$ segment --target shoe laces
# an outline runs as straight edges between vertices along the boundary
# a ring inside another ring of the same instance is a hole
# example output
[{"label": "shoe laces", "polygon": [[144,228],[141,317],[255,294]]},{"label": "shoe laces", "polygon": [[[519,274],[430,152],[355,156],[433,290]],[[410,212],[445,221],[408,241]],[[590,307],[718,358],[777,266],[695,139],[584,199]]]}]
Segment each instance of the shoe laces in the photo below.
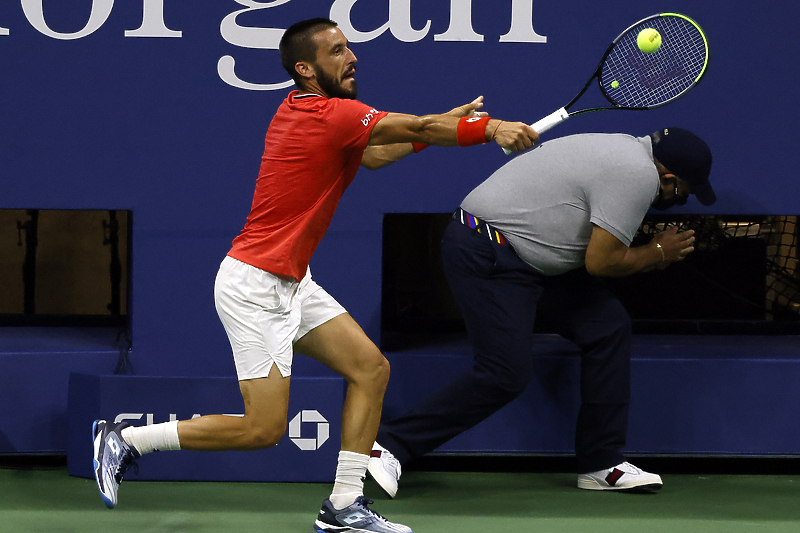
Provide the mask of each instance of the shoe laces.
[{"label": "shoe laces", "polygon": [[386,452],[388,453],[382,454],[381,458],[384,459],[388,467],[392,469],[394,474],[397,479],[399,479],[401,475],[401,466],[399,461],[393,454]]},{"label": "shoe laces", "polygon": [[361,506],[369,513],[373,516],[384,521],[387,521],[386,518],[381,515],[372,509],[371,510],[368,506],[375,502],[374,500],[361,496],[356,501],[360,502]]},{"label": "shoe laces", "polygon": [[638,475],[642,474],[642,470],[628,462],[624,462],[615,468],[617,468],[623,472],[630,474]]},{"label": "shoe laces", "polygon": [[139,469],[138,465],[135,459],[133,454],[130,450],[126,450],[120,462],[115,474],[115,478],[117,483],[121,483],[125,474],[132,467],[134,471],[138,476]]}]

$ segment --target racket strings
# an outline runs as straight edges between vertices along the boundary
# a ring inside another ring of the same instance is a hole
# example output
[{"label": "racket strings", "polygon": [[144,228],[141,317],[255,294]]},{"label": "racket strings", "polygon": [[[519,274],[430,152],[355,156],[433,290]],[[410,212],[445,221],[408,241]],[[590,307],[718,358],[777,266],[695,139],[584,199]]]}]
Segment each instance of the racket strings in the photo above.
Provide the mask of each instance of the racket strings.
[{"label": "racket strings", "polygon": [[[641,23],[632,28],[618,41],[605,60],[599,81],[604,91],[615,104],[625,107],[644,108],[660,106],[679,97],[694,85],[705,68],[707,56],[707,47],[701,31],[687,19],[675,16],[664,16]],[[654,28],[662,35],[662,45],[657,51],[649,54],[642,52],[637,45],[637,34],[644,28]]]}]

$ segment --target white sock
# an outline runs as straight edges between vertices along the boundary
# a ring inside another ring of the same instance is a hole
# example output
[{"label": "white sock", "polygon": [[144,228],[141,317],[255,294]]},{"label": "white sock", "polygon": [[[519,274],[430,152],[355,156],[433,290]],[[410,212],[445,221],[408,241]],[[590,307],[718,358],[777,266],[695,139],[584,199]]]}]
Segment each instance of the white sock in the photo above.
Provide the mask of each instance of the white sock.
[{"label": "white sock", "polygon": [[131,426],[124,428],[121,432],[122,437],[126,443],[133,447],[140,455],[156,451],[169,450],[181,450],[177,428],[178,420],[168,422],[143,426]]},{"label": "white sock", "polygon": [[338,457],[338,461],[335,480],[333,490],[329,499],[334,508],[338,510],[347,507],[355,502],[356,498],[363,495],[363,487],[370,456],[347,451],[340,451]]}]

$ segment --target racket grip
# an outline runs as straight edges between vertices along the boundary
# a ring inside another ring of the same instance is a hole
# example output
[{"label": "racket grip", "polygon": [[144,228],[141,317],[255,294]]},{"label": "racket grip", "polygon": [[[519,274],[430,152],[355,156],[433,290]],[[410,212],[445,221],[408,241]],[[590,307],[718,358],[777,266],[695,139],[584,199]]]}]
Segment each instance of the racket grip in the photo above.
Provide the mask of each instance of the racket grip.
[{"label": "racket grip", "polygon": [[[537,133],[541,134],[545,132],[569,118],[569,115],[565,108],[560,108],[560,109],[543,118],[531,125],[531,126]],[[504,152],[508,155],[512,152],[504,148]]]},{"label": "racket grip", "polygon": [[543,118],[530,126],[540,134],[545,132],[569,118],[569,115],[565,108],[562,108]]}]

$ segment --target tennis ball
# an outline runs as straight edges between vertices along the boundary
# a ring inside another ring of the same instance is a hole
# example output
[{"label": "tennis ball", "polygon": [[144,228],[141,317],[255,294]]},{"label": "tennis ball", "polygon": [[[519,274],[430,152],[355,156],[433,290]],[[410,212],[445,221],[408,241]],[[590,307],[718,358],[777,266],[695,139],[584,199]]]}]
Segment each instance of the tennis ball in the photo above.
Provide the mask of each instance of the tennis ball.
[{"label": "tennis ball", "polygon": [[614,80],[611,84],[611,87],[615,89],[619,87],[619,85],[620,85],[618,81]]},{"label": "tennis ball", "polygon": [[652,28],[645,28],[638,33],[637,40],[637,44],[640,50],[646,53],[654,53],[659,49],[662,43],[662,39],[660,33],[656,30]]}]

